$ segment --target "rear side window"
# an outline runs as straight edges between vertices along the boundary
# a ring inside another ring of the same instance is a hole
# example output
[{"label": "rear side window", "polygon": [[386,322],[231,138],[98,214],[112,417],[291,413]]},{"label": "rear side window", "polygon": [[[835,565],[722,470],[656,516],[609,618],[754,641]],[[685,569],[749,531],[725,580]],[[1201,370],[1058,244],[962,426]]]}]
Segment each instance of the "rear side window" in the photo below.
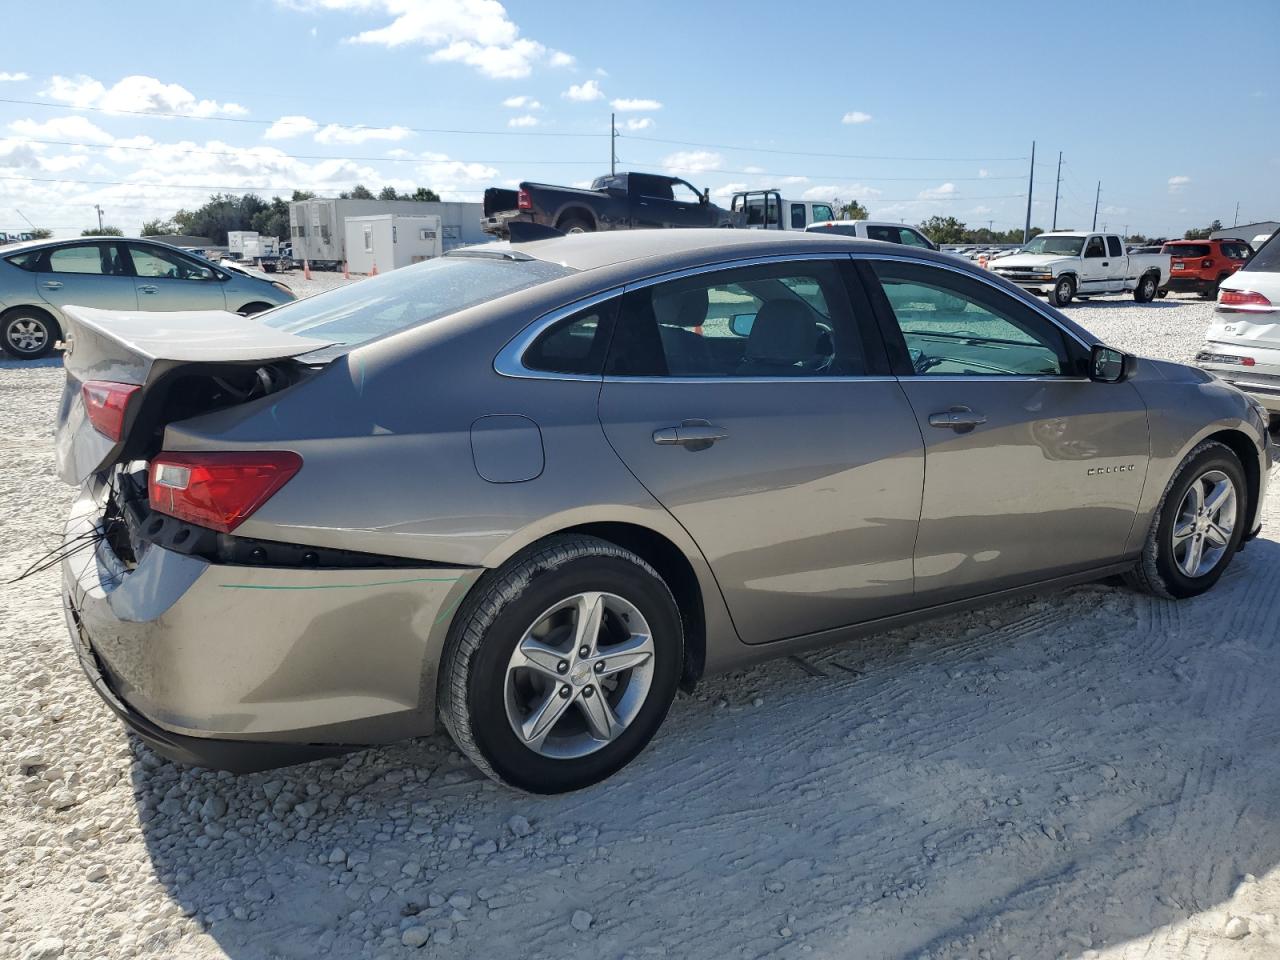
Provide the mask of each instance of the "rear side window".
[{"label": "rear side window", "polygon": [[572,315],[554,324],[540,335],[523,354],[522,364],[530,370],[561,374],[598,375],[602,373],[614,316],[619,301],[615,298]]},{"label": "rear side window", "polygon": [[1223,255],[1231,259],[1247,259],[1250,254],[1250,247],[1243,242],[1237,241],[1231,241],[1221,243],[1221,250]]},{"label": "rear side window", "polygon": [[484,255],[452,255],[424,261],[274,309],[262,317],[263,324],[295,334],[352,346],[413,327],[512,293],[572,274],[573,269],[540,260],[509,260],[504,257]]},{"label": "rear side window", "polygon": [[794,229],[804,229],[806,224],[805,207],[804,203],[793,203],[791,206],[791,227]]},{"label": "rear side window", "polygon": [[866,234],[869,239],[893,243],[901,243],[901,234],[897,228],[885,226],[868,226],[866,229]]},{"label": "rear side window", "polygon": [[6,258],[7,262],[14,266],[27,271],[34,271],[37,269],[40,257],[42,251],[34,250]]},{"label": "rear side window", "polygon": [[1272,235],[1268,241],[1263,245],[1246,265],[1240,269],[1243,271],[1259,271],[1280,273],[1280,231]]},{"label": "rear side window", "polygon": [[1123,255],[1124,251],[1120,240],[1118,236],[1108,236],[1107,240],[1109,255],[1113,257],[1119,257]]}]

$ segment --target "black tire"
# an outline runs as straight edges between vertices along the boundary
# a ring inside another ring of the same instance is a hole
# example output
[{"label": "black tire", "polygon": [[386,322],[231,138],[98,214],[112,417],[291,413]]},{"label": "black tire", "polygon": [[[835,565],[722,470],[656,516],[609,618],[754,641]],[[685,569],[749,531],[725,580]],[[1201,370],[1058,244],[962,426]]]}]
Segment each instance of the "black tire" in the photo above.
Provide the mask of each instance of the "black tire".
[{"label": "black tire", "polygon": [[[533,793],[552,794],[576,790],[601,781],[625,766],[647,745],[663,721],[675,695],[683,665],[683,636],[680,616],[673,595],[657,572],[638,556],[609,542],[589,536],[563,535],[533,545],[481,580],[471,591],[453,624],[444,652],[439,677],[439,709],[444,725],[457,745],[484,773],[500,783]],[[584,591],[604,591],[627,599],[648,622],[654,644],[653,671],[648,693],[634,718],[616,738],[591,753],[570,759],[551,758],[534,751],[519,739],[508,720],[505,703],[507,667],[517,643],[544,612],[562,600]]]},{"label": "black tire", "polygon": [[[1126,576],[1127,582],[1136,589],[1170,599],[1183,599],[1199,595],[1212,588],[1225,571],[1239,547],[1247,521],[1248,488],[1241,462],[1231,449],[1218,441],[1206,441],[1193,449],[1175,471],[1164,493],[1138,563]],[[1174,561],[1173,530],[1179,508],[1191,485],[1210,471],[1221,471],[1235,484],[1236,514],[1232,531],[1222,555],[1208,572],[1195,577],[1187,576]]]},{"label": "black tire", "polygon": [[1151,274],[1147,274],[1141,278],[1134,290],[1134,300],[1139,303],[1148,303],[1156,298],[1158,291],[1158,279]]},{"label": "black tire", "polygon": [[59,324],[45,311],[32,307],[17,307],[5,313],[0,320],[0,344],[7,355],[20,360],[33,360],[45,357],[54,349],[54,344],[63,337]]},{"label": "black tire", "polygon": [[1075,295],[1076,288],[1074,279],[1069,276],[1064,276],[1057,281],[1053,290],[1049,295],[1049,299],[1052,305],[1059,308],[1067,306]]},{"label": "black tire", "polygon": [[253,302],[243,306],[236,312],[243,316],[251,316],[255,314],[260,313],[272,308],[273,305],[262,302]]},{"label": "black tire", "polygon": [[557,225],[557,229],[566,234],[577,233],[588,233],[597,231],[594,222],[580,217],[570,216],[562,219]]}]

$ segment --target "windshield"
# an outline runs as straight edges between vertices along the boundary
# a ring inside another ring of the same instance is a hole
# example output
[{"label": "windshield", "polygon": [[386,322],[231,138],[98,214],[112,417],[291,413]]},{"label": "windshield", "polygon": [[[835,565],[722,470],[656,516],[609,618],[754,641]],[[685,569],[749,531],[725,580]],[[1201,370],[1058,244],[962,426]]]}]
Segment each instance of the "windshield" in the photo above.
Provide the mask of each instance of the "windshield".
[{"label": "windshield", "polygon": [[1041,235],[1034,238],[1022,247],[1020,252],[1026,254],[1047,254],[1069,256],[1079,256],[1083,248],[1084,238],[1077,236]]},{"label": "windshield", "polygon": [[351,346],[419,325],[499,297],[571,274],[573,270],[557,264],[534,259],[513,260],[486,256],[447,256],[404,267],[315,296],[279,307],[261,316],[263,324],[292,333]]},{"label": "windshield", "polygon": [[1182,243],[1169,243],[1164,246],[1161,253],[1174,256],[1195,258],[1202,257],[1207,257],[1211,255],[1211,247],[1206,244]]},{"label": "windshield", "polygon": [[1246,271],[1280,272],[1280,231],[1276,231],[1266,243],[1261,246],[1249,261],[1242,269]]}]

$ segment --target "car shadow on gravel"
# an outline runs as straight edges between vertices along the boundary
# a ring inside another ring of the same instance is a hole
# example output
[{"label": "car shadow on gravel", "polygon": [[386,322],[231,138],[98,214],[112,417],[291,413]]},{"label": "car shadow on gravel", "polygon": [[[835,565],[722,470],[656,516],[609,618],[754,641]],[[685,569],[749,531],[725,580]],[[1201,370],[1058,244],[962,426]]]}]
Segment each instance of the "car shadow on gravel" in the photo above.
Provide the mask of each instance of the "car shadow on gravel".
[{"label": "car shadow on gravel", "polygon": [[181,941],[137,937],[129,946],[140,954],[234,958],[395,957],[418,955],[440,957],[883,957],[1056,956],[1161,935],[1161,929],[1229,902],[1280,859],[1275,797],[1280,794],[1280,605],[1280,544],[1262,539],[1250,545],[1211,594],[1175,605],[1102,584],[999,605],[713,679],[679,700],[652,746],[618,776],[594,788],[556,798],[519,795],[485,781],[441,736],[244,778],[179,768],[135,745],[134,791],[153,870],[192,924]]}]

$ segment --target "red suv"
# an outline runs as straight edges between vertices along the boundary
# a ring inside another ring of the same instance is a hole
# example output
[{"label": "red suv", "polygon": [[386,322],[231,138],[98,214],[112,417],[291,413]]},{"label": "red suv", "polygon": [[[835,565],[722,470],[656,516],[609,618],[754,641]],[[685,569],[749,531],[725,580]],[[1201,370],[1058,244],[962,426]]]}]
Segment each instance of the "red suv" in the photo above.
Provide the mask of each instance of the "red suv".
[{"label": "red suv", "polygon": [[1161,253],[1171,255],[1168,289],[1175,292],[1196,292],[1206,299],[1216,299],[1220,282],[1241,268],[1253,252],[1248,243],[1238,239],[1170,241],[1163,246]]}]

